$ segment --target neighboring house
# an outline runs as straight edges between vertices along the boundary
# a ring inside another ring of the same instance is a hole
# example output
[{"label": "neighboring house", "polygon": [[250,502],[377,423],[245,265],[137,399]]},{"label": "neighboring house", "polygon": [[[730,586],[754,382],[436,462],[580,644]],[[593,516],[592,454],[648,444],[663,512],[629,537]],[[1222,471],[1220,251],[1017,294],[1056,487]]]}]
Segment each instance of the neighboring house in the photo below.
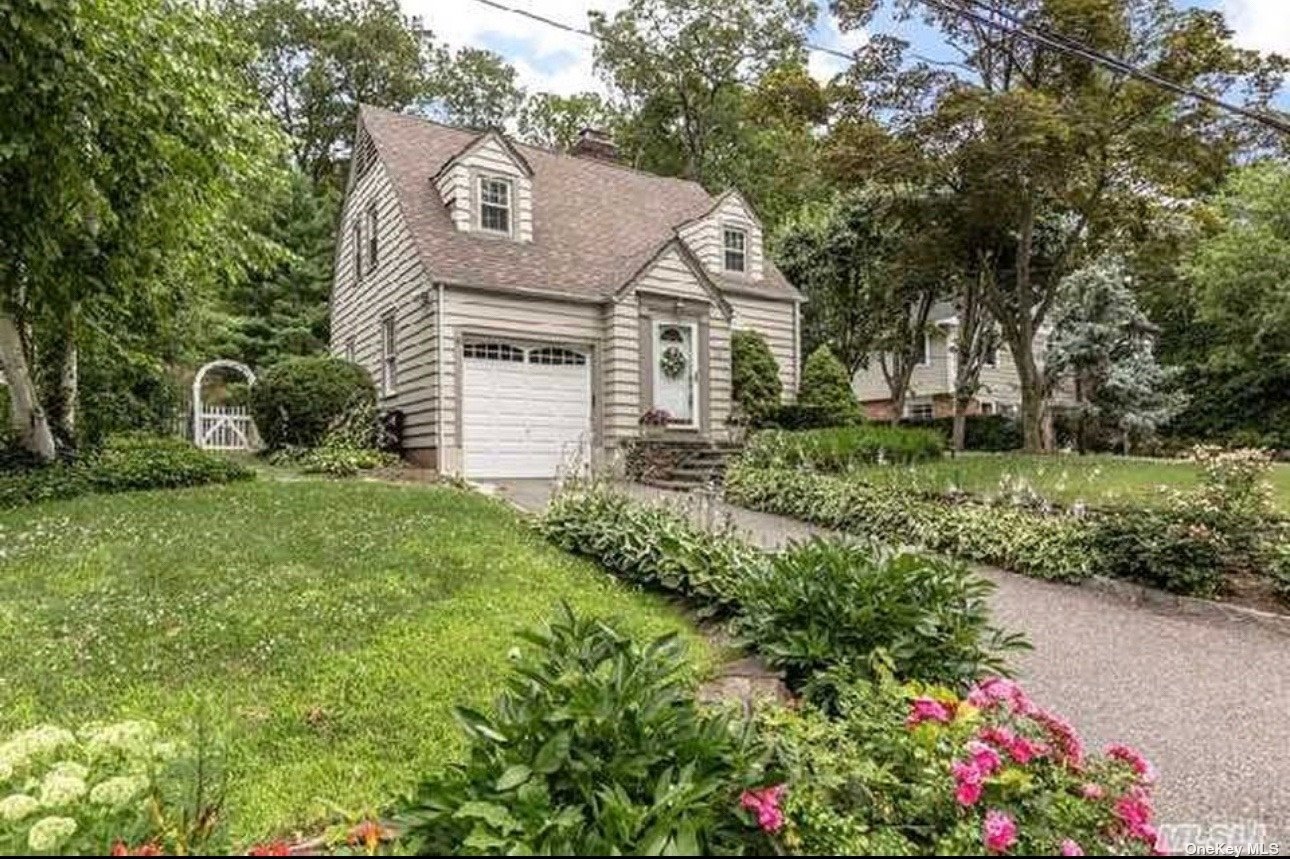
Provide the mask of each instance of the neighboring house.
[{"label": "neighboring house", "polygon": [[761,223],[734,190],[714,199],[695,182],[650,175],[612,162],[612,143],[588,133],[572,155],[513,143],[500,133],[462,130],[366,106],[361,108],[349,185],[342,214],[332,296],[331,351],[369,368],[380,390],[382,407],[405,413],[404,446],[410,459],[443,472],[476,477],[548,477],[575,460],[614,464],[625,442],[640,435],[642,414],[660,408],[671,416],[664,437],[711,439],[725,436],[731,407],[730,331],[747,328],[764,333],[776,357],[787,398],[798,388],[800,294],[764,254]]},{"label": "neighboring house", "polygon": [[[953,394],[958,367],[955,345],[958,322],[954,304],[941,301],[931,308],[919,364],[913,370],[902,417],[911,420],[928,420],[953,416]],[[1021,392],[1015,365],[1006,343],[1000,343],[995,353],[987,358],[980,372],[980,389],[968,405],[967,414],[994,414],[1017,415],[1021,404]],[[892,408],[890,391],[878,360],[875,354],[853,377],[853,388],[869,419],[890,420]],[[1037,355],[1044,355],[1045,333],[1036,335]],[[1060,405],[1069,398],[1063,386],[1055,393],[1054,400]]]}]

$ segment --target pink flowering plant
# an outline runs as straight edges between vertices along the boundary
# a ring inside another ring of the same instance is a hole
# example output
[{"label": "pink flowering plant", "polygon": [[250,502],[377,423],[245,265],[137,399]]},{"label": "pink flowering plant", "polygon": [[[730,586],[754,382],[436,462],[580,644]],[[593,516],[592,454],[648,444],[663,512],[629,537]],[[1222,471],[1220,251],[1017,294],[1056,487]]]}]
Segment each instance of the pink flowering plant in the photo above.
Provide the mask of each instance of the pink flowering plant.
[{"label": "pink flowering plant", "polygon": [[1018,684],[996,676],[977,683],[963,696],[944,688],[883,681],[854,684],[835,719],[811,708],[762,717],[773,725],[779,766],[788,776],[778,804],[783,818],[774,834],[785,850],[800,853],[1053,855],[1148,854],[1157,844],[1152,798],[1156,771],[1138,751],[1123,745],[1110,746],[1101,754],[1090,754],[1069,722],[1032,701]]}]

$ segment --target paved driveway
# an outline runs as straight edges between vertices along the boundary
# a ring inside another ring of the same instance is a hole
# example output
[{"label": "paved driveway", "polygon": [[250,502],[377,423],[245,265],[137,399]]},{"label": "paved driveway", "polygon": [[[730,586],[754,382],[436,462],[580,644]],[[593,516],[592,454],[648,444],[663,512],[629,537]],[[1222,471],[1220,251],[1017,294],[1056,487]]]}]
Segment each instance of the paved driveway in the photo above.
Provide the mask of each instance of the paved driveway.
[{"label": "paved driveway", "polygon": [[[1142,748],[1161,772],[1158,806],[1162,823],[1211,825],[1262,824],[1285,853],[1290,837],[1290,637],[1236,620],[1196,617],[1131,606],[1107,594],[988,569],[982,571],[999,586],[992,601],[996,620],[1007,628],[1025,632],[1035,649],[1016,658],[1019,675],[1036,700],[1071,718],[1092,749],[1117,740]],[[710,510],[695,509],[693,502],[675,494],[633,486],[631,493],[688,509],[703,522],[730,521],[753,541],[769,549],[820,530],[793,520],[714,503]],[[552,490],[548,481],[518,481],[499,487],[498,492],[530,511],[544,508]]]}]

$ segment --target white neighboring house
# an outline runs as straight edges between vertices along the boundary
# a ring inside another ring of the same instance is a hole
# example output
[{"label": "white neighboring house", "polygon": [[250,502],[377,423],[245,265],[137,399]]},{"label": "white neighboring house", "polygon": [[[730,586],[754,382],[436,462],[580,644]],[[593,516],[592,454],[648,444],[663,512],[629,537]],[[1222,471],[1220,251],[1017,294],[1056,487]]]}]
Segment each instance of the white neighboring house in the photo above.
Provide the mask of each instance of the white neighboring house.
[{"label": "white neighboring house", "polygon": [[331,305],[331,352],[366,366],[379,387],[381,407],[404,412],[404,450],[411,460],[446,473],[485,478],[550,477],[573,459],[612,461],[625,442],[640,436],[643,413],[666,410],[665,438],[709,440],[725,437],[731,402],[731,331],[748,328],[764,334],[778,363],[787,399],[798,387],[800,294],[764,254],[761,223],[742,196],[733,190],[714,198],[695,182],[652,175],[614,163],[612,142],[588,131],[571,155],[515,143],[496,131],[466,131],[364,105],[360,113],[337,250]]},{"label": "white neighboring house", "polygon": [[[929,420],[952,416],[957,360],[955,345],[958,323],[954,304],[940,301],[931,308],[920,362],[912,372],[902,418],[910,420]],[[1000,343],[994,354],[988,357],[980,373],[980,388],[966,410],[969,415],[990,414],[1018,415],[1021,402],[1021,391],[1015,364],[1006,343]],[[871,357],[867,367],[855,372],[852,387],[868,418],[875,420],[891,419],[892,403],[889,390],[876,355]],[[1036,354],[1042,359],[1045,350],[1047,330],[1042,330],[1035,338]],[[1067,392],[1060,388],[1052,397],[1059,406],[1068,400]]]}]

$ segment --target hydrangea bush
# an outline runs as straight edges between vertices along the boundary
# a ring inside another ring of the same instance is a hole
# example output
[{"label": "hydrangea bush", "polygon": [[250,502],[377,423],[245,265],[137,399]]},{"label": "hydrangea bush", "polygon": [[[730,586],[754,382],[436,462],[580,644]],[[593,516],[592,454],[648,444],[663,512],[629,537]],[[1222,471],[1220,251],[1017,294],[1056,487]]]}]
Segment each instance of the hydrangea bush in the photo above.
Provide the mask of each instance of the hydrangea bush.
[{"label": "hydrangea bush", "polygon": [[75,732],[57,726],[41,726],[18,732],[0,742],[0,854],[105,854],[117,844],[146,844],[154,830],[158,772],[178,756],[176,746],[161,740],[155,725],[148,722],[133,721],[89,726]]}]

